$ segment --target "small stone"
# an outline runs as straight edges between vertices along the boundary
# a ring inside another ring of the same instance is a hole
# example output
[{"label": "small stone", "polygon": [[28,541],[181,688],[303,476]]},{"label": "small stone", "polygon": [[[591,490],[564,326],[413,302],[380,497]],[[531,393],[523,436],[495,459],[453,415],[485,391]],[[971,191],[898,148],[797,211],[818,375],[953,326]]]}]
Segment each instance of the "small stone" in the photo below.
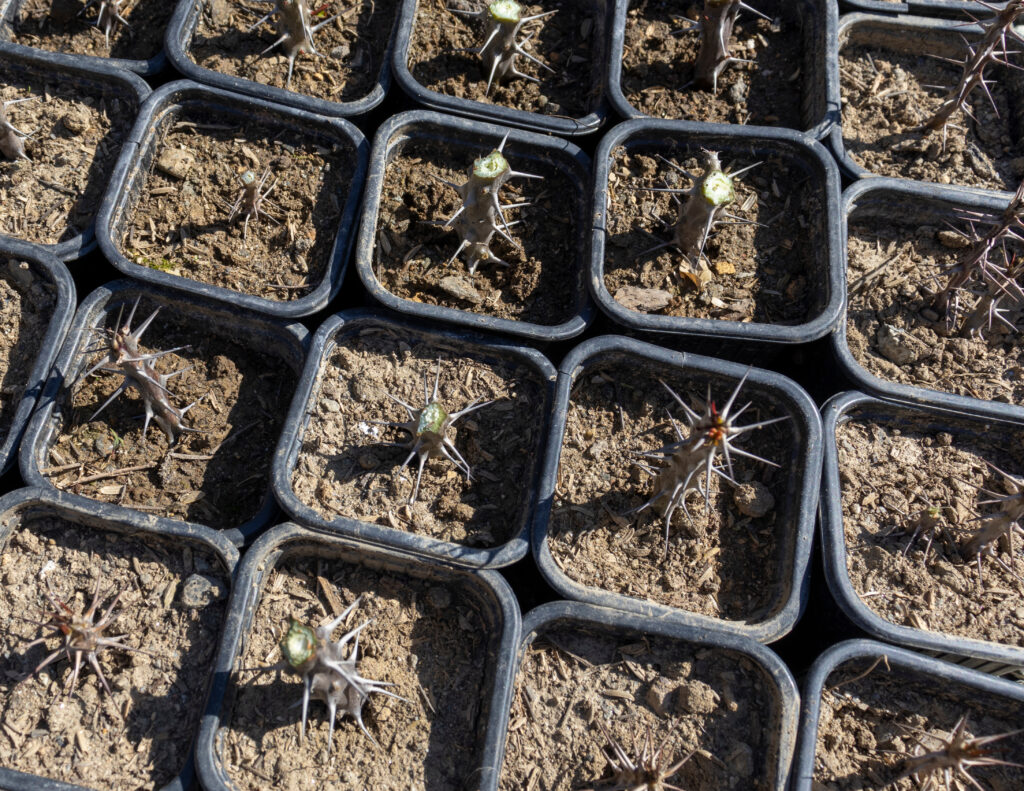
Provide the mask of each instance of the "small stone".
[{"label": "small stone", "polygon": [[543,108],[542,112],[547,115],[559,115],[563,112],[560,104],[552,101],[548,101]]},{"label": "small stone", "polygon": [[340,405],[338,401],[330,398],[324,398],[321,403],[325,411],[333,413],[336,413],[340,411]]},{"label": "small stone", "polygon": [[887,324],[882,324],[876,334],[876,343],[880,353],[886,358],[897,365],[907,365],[915,362],[919,356],[917,352],[907,341],[907,333],[898,330]]},{"label": "small stone", "polygon": [[451,594],[449,590],[440,586],[434,586],[427,591],[427,598],[430,604],[438,609],[442,610],[448,608],[451,603]]},{"label": "small stone", "polygon": [[164,150],[157,159],[156,168],[166,174],[179,179],[184,179],[195,164],[195,156],[187,151],[169,148]]},{"label": "small stone", "polygon": [[180,598],[181,603],[187,607],[194,608],[204,607],[223,596],[218,582],[215,579],[195,573],[187,577],[181,589]]},{"label": "small stone", "polygon": [[605,440],[599,440],[591,445],[585,452],[585,456],[594,460],[599,460],[607,454],[609,449],[609,443]]},{"label": "small stone", "polygon": [[677,705],[682,711],[697,714],[708,714],[716,710],[718,706],[719,696],[710,686],[700,680],[694,680],[680,686],[677,693]]},{"label": "small stone", "polygon": [[365,470],[370,470],[375,468],[378,466],[379,462],[376,456],[371,453],[363,453],[358,458],[358,463],[361,468]]},{"label": "small stone", "polygon": [[735,104],[742,104],[746,99],[747,86],[742,76],[739,76],[735,83],[730,88],[728,92],[728,97],[731,102]]},{"label": "small stone", "polygon": [[457,276],[449,276],[444,278],[440,281],[439,286],[445,293],[457,299],[476,305],[480,304],[483,300],[482,296],[465,277]]},{"label": "small stone", "polygon": [[94,439],[93,445],[96,452],[102,456],[106,456],[113,452],[114,448],[113,442],[107,436],[99,436]]},{"label": "small stone", "polygon": [[964,249],[970,246],[970,241],[962,234],[955,231],[946,229],[938,231],[936,235],[939,242],[944,246],[951,249]]},{"label": "small stone", "polygon": [[769,513],[775,506],[775,499],[766,485],[760,482],[755,481],[742,484],[735,488],[733,496],[734,503],[739,511],[746,516],[758,518],[762,517]]},{"label": "small stone", "polygon": [[719,275],[726,275],[735,274],[736,268],[734,264],[728,261],[722,260],[714,263],[715,272]]},{"label": "small stone", "polygon": [[648,312],[660,310],[668,306],[672,299],[672,295],[668,292],[660,289],[644,288],[633,286],[625,286],[617,290],[614,299],[627,309]]},{"label": "small stone", "polygon": [[671,697],[674,690],[674,685],[665,678],[659,677],[652,684],[647,691],[645,699],[647,703],[659,716],[663,717],[669,714],[669,706]]},{"label": "small stone", "polygon": [[72,134],[79,135],[87,131],[91,126],[89,113],[84,107],[76,107],[67,113],[62,119],[65,129]]}]

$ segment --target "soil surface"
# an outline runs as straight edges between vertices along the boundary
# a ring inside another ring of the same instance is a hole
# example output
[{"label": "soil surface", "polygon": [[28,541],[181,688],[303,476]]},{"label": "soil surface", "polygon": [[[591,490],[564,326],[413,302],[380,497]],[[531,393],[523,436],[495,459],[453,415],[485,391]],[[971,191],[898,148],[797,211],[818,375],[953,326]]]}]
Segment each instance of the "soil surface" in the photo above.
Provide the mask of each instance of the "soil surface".
[{"label": "soil surface", "polygon": [[[946,316],[934,310],[934,294],[949,280],[949,271],[965,259],[970,250],[966,239],[935,217],[929,224],[892,222],[875,215],[848,224],[848,282],[847,343],[856,360],[874,375],[890,381],[984,399],[1017,404],[1024,404],[1024,348],[1020,343],[1020,335],[997,321],[982,334],[963,333],[977,301],[973,294],[961,293],[954,324],[948,327]],[[1019,312],[1006,312],[1005,318],[1024,328]],[[1024,247],[1017,245],[1017,253],[1024,252]]]},{"label": "soil surface", "polygon": [[0,232],[36,243],[52,244],[68,240],[82,233],[93,220],[114,163],[138,109],[134,96],[116,93],[114,87],[107,94],[84,83],[25,78],[21,72],[12,72],[0,62],[0,101],[32,99],[6,107],[9,123],[32,136],[23,142],[30,161],[0,159]]},{"label": "soil surface", "polygon": [[[353,102],[364,98],[374,89],[383,67],[398,7],[396,0],[358,0],[354,2],[331,0],[323,3],[314,1],[306,4],[313,12],[311,22],[313,26],[326,21],[333,15],[339,16],[312,35],[318,55],[301,54],[296,58],[290,91],[334,102]],[[276,23],[270,19],[254,30],[249,29],[271,10],[271,6],[258,0],[206,0],[186,54],[201,67],[279,88],[286,88],[288,69],[287,55],[275,42],[278,38]]]},{"label": "soil surface", "polygon": [[691,791],[720,791],[727,788],[760,791],[773,788],[778,746],[778,703],[772,686],[760,669],[749,660],[733,652],[635,636],[593,635],[578,628],[558,627],[536,638],[525,654],[516,681],[500,784],[502,791],[575,791],[611,774],[611,766],[602,749],[609,744],[600,729],[601,723],[634,760],[638,758],[648,728],[654,749],[663,744],[662,768],[667,768],[693,753],[667,781]]},{"label": "soil surface", "polygon": [[[524,23],[516,40],[521,43],[529,37],[524,50],[542,62],[544,67],[522,56],[515,59],[515,68],[536,80],[516,78],[492,84],[490,94],[486,93],[489,72],[478,55],[465,50],[482,47],[491,29],[485,20],[451,11],[444,0],[420,0],[417,5],[409,48],[408,68],[415,80],[429,90],[460,98],[505,106],[524,111],[565,118],[580,118],[598,109],[602,91],[599,61],[604,51],[604,22],[597,3],[587,0],[551,0],[541,5],[522,4],[521,18],[556,11],[552,16]],[[487,4],[456,0],[450,7],[472,12],[480,11]]]},{"label": "soil surface", "polygon": [[[195,433],[181,433],[172,445],[154,421],[142,437],[144,402],[133,385],[94,418],[95,411],[116,391],[123,379],[120,375],[100,371],[62,391],[59,397],[65,420],[49,453],[50,466],[42,471],[57,488],[154,514],[206,524],[216,528],[238,527],[257,513],[268,490],[271,460],[297,378],[291,368],[271,351],[265,354],[252,348],[253,342],[207,320],[197,326],[165,307],[144,334],[140,348],[146,354],[187,346],[154,362],[161,374],[192,367],[169,381],[170,401],[179,408],[195,403],[183,420]],[[143,299],[136,312],[132,327],[139,327],[155,306]],[[118,307],[115,303],[104,325],[111,330],[117,323]],[[88,357],[90,366],[99,362],[103,355],[98,351]]]},{"label": "soil surface", "polygon": [[[907,755],[941,749],[962,716],[967,715],[967,738],[979,738],[1013,731],[1020,727],[1020,704],[939,678],[880,663],[861,680],[856,678],[870,669],[874,658],[859,658],[840,665],[827,679],[819,720],[814,771],[815,788],[824,791],[862,791],[871,790],[916,791],[923,786],[903,776]],[[1024,786],[1024,767],[971,767],[970,774],[984,788],[993,791],[1010,791]],[[990,745],[992,757],[1020,764],[1024,762],[1024,740],[1018,735]],[[918,777],[923,783],[927,776],[923,774]],[[936,788],[944,788],[940,781]]]},{"label": "soil surface", "polygon": [[[127,256],[138,264],[183,277],[277,301],[291,301],[306,296],[323,281],[329,265],[354,167],[354,152],[350,147],[322,148],[322,140],[258,124],[245,126],[209,124],[209,116],[182,117],[163,131],[150,172],[120,243]],[[241,175],[250,171],[256,179],[257,195],[269,195],[249,214],[241,206],[232,222],[233,209],[243,190]]]},{"label": "soil surface", "polygon": [[302,680],[292,672],[236,674],[237,691],[219,757],[238,791],[263,791],[270,786],[286,791],[327,788],[369,788],[394,791],[471,788],[480,763],[484,724],[481,715],[493,674],[488,635],[494,630],[475,607],[480,593],[458,584],[425,581],[388,570],[374,570],[344,561],[293,558],[270,573],[236,667],[269,668],[282,660],[278,644],[290,618],[318,627],[332,621],[360,595],[361,603],[334,633],[334,640],[368,620],[370,624],[360,633],[358,671],[363,677],[393,684],[392,690],[405,701],[374,693],[363,707],[363,720],[375,746],[350,717],[338,716],[329,755],[327,751],[329,724],[325,703],[311,699],[304,743],[300,738]]},{"label": "soil surface", "polygon": [[[997,513],[999,506],[980,503],[1012,492],[992,465],[1017,476],[1024,468],[1024,434],[1000,426],[998,431],[983,423],[878,420],[858,416],[838,427],[837,434],[848,572],[855,591],[867,607],[886,620],[899,625],[1015,646],[1024,646],[1024,585],[1010,568],[1021,569],[1024,562],[1024,541],[1014,540],[1012,556],[1000,545],[994,557],[982,557],[980,576],[977,557],[966,553],[965,543],[980,527],[977,517]],[[925,510],[932,505],[939,509],[937,526],[930,530]],[[915,540],[914,534],[918,526],[923,528]],[[929,551],[928,536],[934,537]]]},{"label": "soil surface", "polygon": [[1021,108],[1013,96],[1008,82],[1020,79],[1008,69],[987,69],[986,75],[995,107],[984,91],[973,91],[970,103],[974,120],[957,111],[944,131],[917,131],[939,108],[949,90],[923,86],[956,86],[962,69],[925,55],[905,55],[888,49],[848,45],[840,53],[843,140],[847,153],[863,167],[875,174],[1013,192],[1024,175],[1024,142],[1021,138]]},{"label": "soil surface", "polygon": [[[530,516],[549,407],[538,375],[518,364],[475,355],[448,345],[436,345],[407,334],[381,329],[367,329],[337,336],[337,346],[321,368],[312,411],[291,483],[297,497],[328,520],[343,516],[470,546],[491,548],[511,540]],[[471,468],[471,481],[450,461],[439,456],[426,462],[416,503],[408,505],[417,475],[418,457],[413,457],[403,471],[402,464],[411,454],[411,434],[377,421],[407,422],[411,418],[392,396],[419,410],[424,406],[424,388],[431,390],[440,364],[439,401],[450,415],[482,400],[492,402],[457,420],[446,434]]]},{"label": "soil surface", "polygon": [[543,180],[512,178],[501,191],[502,205],[529,201],[532,205],[503,212],[510,224],[518,220],[508,231],[523,248],[519,250],[495,234],[491,249],[511,266],[481,263],[471,276],[464,257],[446,265],[460,243],[458,231],[439,227],[463,205],[455,189],[439,181],[464,184],[473,161],[489,151],[464,145],[456,147],[426,143],[409,143],[388,165],[382,187],[374,268],[385,289],[405,299],[499,317],[550,325],[561,324],[574,316],[585,270],[577,223],[587,210],[581,209],[584,197],[577,186],[565,173],[545,162],[516,157],[513,145],[505,146],[511,169],[543,176]]},{"label": "soil surface", "polygon": [[752,62],[730,64],[719,77],[717,94],[688,87],[693,77],[693,67],[699,52],[701,35],[698,29],[682,33],[696,18],[699,4],[686,4],[664,0],[643,0],[627,10],[622,65],[622,90],[629,102],[639,110],[654,117],[719,123],[764,125],[804,129],[800,106],[803,93],[803,39],[798,20],[783,13],[792,0],[760,0],[753,6],[771,20],[763,19],[747,11],[741,11],[733,31],[730,50],[736,57]]},{"label": "soil surface", "polygon": [[[607,234],[605,252],[605,285],[613,297],[626,307],[646,313],[745,322],[796,324],[805,322],[826,267],[823,188],[793,161],[771,157],[733,181],[737,199],[726,210],[748,223],[718,226],[706,242],[703,275],[691,274],[693,269],[673,245],[653,252],[652,248],[672,239],[673,227],[678,211],[671,194],[644,192],[650,188],[690,189],[693,181],[657,157],[674,154],[673,150],[619,147],[614,151],[609,173]],[[761,158],[730,151],[721,155],[722,168],[733,173],[758,162]],[[703,174],[706,162],[693,156],[673,156],[673,164],[695,174]],[[704,281],[703,289],[697,289],[697,281]]]},{"label": "soil surface", "polygon": [[32,274],[29,264],[11,259],[0,259],[0,445],[2,445],[21,400],[44,336],[51,320],[56,297],[52,286]]},{"label": "soil surface", "polygon": [[115,24],[107,37],[97,25],[100,5],[98,1],[83,11],[83,3],[78,0],[22,0],[11,26],[13,42],[50,51],[135,60],[149,60],[161,52],[167,24],[174,10],[175,4],[166,0],[122,0],[116,12],[129,24]]},{"label": "soil surface", "polygon": [[[697,410],[704,406],[687,395],[706,393],[708,379],[684,377],[674,371],[638,365],[635,361],[606,364],[585,371],[575,383],[569,404],[548,543],[555,561],[565,574],[581,584],[727,620],[757,623],[781,606],[790,591],[783,585],[790,565],[781,558],[781,529],[791,529],[785,501],[788,471],[793,474],[792,428],[786,421],[759,429],[737,441],[736,446],[781,465],[781,469],[733,456],[734,480],[753,485],[764,513],[756,518],[740,510],[737,499],[748,498],[751,488],[736,488],[714,475],[711,487],[712,509],[706,511],[701,494],[694,492],[687,497],[689,520],[680,507],[674,515],[666,555],[663,510],[655,506],[633,515],[654,493],[651,479],[636,463],[638,453],[654,451],[678,439],[666,414],[667,409],[685,431],[685,417],[658,379],[662,380]],[[783,414],[748,385],[740,394],[737,404],[755,400],[739,422],[752,423]],[[714,379],[713,396],[721,406],[736,383]]]},{"label": "soil surface", "polygon": [[[230,585],[218,558],[205,549],[139,534],[133,536],[97,530],[52,517],[29,515],[10,539],[1,559],[0,614],[5,673],[0,674],[0,714],[4,723],[0,747],[0,765],[72,784],[118,791],[162,788],[180,772],[197,730]],[[108,648],[98,654],[100,668],[113,693],[109,695],[84,657],[75,689],[65,696],[74,665],[63,652],[36,677],[18,683],[64,643],[49,631],[21,619],[46,621],[54,611],[47,598],[48,587],[77,614],[89,607],[97,586],[101,595],[96,620],[107,613],[116,593],[121,592],[114,620],[104,633],[107,638],[125,634],[124,645],[151,653]],[[28,643],[46,633],[46,642],[27,649]]]}]

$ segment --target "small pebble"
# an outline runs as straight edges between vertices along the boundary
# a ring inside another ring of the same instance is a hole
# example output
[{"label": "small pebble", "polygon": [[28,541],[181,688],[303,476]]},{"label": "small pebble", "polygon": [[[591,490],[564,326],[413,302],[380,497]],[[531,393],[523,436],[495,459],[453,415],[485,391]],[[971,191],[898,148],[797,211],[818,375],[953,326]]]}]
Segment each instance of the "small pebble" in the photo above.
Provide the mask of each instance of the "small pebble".
[{"label": "small pebble", "polygon": [[175,178],[184,179],[195,164],[195,157],[190,152],[177,149],[165,149],[160,155],[156,163],[156,169]]},{"label": "small pebble", "polygon": [[93,446],[97,454],[105,457],[114,451],[114,444],[107,436],[99,436],[94,439]]},{"label": "small pebble", "polygon": [[439,586],[436,586],[429,589],[427,595],[428,600],[432,606],[443,610],[450,606],[451,602],[451,594],[447,589]]},{"label": "small pebble", "polygon": [[217,581],[209,577],[194,573],[187,578],[181,590],[180,597],[181,603],[187,607],[194,608],[204,607],[222,596],[222,592]]},{"label": "small pebble", "polygon": [[339,402],[333,399],[329,398],[324,398],[321,403],[326,412],[336,413],[340,411],[340,406]]},{"label": "small pebble", "polygon": [[769,513],[775,506],[775,499],[766,485],[760,482],[745,483],[735,488],[733,497],[735,506],[743,515],[757,518],[762,517]]}]

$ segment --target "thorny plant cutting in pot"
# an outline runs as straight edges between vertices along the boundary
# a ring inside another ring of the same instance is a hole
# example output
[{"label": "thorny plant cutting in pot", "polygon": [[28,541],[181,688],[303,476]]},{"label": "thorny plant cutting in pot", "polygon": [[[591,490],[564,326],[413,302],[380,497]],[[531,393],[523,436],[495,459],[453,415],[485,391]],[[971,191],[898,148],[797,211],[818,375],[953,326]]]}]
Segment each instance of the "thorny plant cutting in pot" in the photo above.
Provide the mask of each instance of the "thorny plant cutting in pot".
[{"label": "thorny plant cutting in pot", "polygon": [[774,0],[754,0],[750,6],[736,0],[706,0],[686,8],[658,0],[643,0],[630,4],[626,12],[621,82],[622,90],[631,105],[655,117],[726,123],[753,124],[802,128],[801,105],[802,83],[810,78],[802,70],[804,41],[801,28],[812,20],[804,20],[806,4]]},{"label": "thorny plant cutting in pot", "polygon": [[350,102],[365,98],[376,84],[390,37],[397,5],[393,0],[360,0],[354,3],[330,0],[234,0],[230,2],[205,4],[188,47],[190,58],[204,68],[333,102]]},{"label": "thorny plant cutting in pot", "polygon": [[145,316],[137,300],[109,313],[110,326],[97,326],[84,342],[85,365],[80,376],[59,395],[64,419],[47,454],[51,464],[41,471],[60,489],[152,513],[197,521],[219,527],[237,527],[256,514],[266,494],[272,453],[294,383],[294,373],[271,351],[246,349],[243,336],[230,336],[213,322],[198,328],[188,317],[157,309]]},{"label": "thorny plant cutting in pot", "polygon": [[158,129],[152,170],[144,179],[137,202],[131,208],[118,244],[126,256],[141,266],[271,300],[286,302],[306,296],[324,280],[331,258],[351,180],[355,152],[349,144],[278,124],[223,122],[208,111],[184,112]]},{"label": "thorny plant cutting in pot", "polygon": [[234,789],[256,791],[270,784],[286,788],[293,778],[315,776],[320,783],[361,788],[471,788],[481,757],[483,697],[489,689],[492,626],[477,608],[479,590],[455,579],[417,576],[354,553],[339,557],[292,545],[268,574],[233,674],[232,706],[218,740],[218,755]]},{"label": "thorny plant cutting in pot", "polygon": [[817,734],[814,780],[824,787],[845,791],[856,789],[891,789],[898,791],[957,791],[969,789],[987,790],[1016,787],[1024,777],[1024,750],[1017,718],[1010,713],[1015,703],[949,680],[937,678],[906,668],[890,667],[888,657],[881,655],[874,659],[860,658],[842,664],[831,674],[822,695]]},{"label": "thorny plant cutting in pot", "polygon": [[474,144],[443,145],[413,138],[398,148],[384,170],[374,250],[374,271],[383,288],[404,299],[549,326],[569,320],[577,308],[582,254],[577,243],[583,189],[555,162],[528,158],[506,139],[488,152]]},{"label": "thorny plant cutting in pot", "polygon": [[517,362],[442,341],[434,344],[409,333],[369,328],[337,335],[335,348],[321,365],[319,390],[310,404],[311,416],[304,432],[291,486],[298,499],[329,520],[340,516],[388,526],[450,542],[489,547],[503,544],[519,531],[529,511],[543,433],[544,393],[539,377]]},{"label": "thorny plant cutting in pot", "polygon": [[1020,358],[1019,341],[1024,322],[1024,181],[1002,212],[959,209],[938,230],[930,220],[915,224],[913,218],[886,222],[871,211],[865,215],[851,214],[848,247],[850,277],[847,342],[856,359],[872,373],[883,378],[972,397],[1024,403],[1024,386],[1014,371]]},{"label": "thorny plant cutting in pot", "polygon": [[[1000,8],[978,0],[979,10],[989,15],[979,21],[981,32],[964,40],[956,57],[936,54],[931,58],[871,46],[869,32],[863,42],[855,36],[840,52],[840,68],[843,97],[843,135],[845,148],[862,167],[884,175],[1010,191],[1024,173],[1016,162],[1020,154],[1019,109],[1013,95],[1019,90],[1023,36],[1017,27],[1024,13],[1024,0],[1011,0]],[[908,42],[913,40],[913,30],[907,29]]]},{"label": "thorny plant cutting in pot", "polygon": [[824,192],[805,169],[786,157],[770,156],[756,160],[735,150],[727,155],[705,149],[681,156],[666,146],[624,146],[613,150],[608,175],[604,280],[608,292],[624,307],[641,313],[784,324],[806,321],[813,285],[809,272],[824,246]]},{"label": "thorny plant cutting in pot", "polygon": [[591,60],[602,50],[603,6],[589,0],[548,0],[542,4],[521,4],[513,0],[454,0],[450,4],[422,1],[418,3],[409,47],[408,66],[415,80],[430,90],[470,100],[498,104],[520,110],[576,119],[595,110],[601,89],[599,75]]},{"label": "thorny plant cutting in pot", "polygon": [[67,241],[83,233],[92,222],[110,170],[137,109],[134,95],[113,85],[101,88],[75,81],[54,68],[45,78],[7,68],[0,62],[0,232],[43,245]]},{"label": "thorny plant cutting in pot", "polygon": [[99,529],[50,515],[35,506],[4,517],[13,526],[2,552],[4,584],[0,593],[0,638],[4,656],[0,678],[0,714],[8,727],[0,749],[0,766],[80,786],[118,791],[163,787],[181,772],[198,724],[227,596],[228,582],[219,560],[197,543]]},{"label": "thorny plant cutting in pot", "polygon": [[135,60],[149,60],[160,52],[167,23],[174,9],[174,4],[156,0],[13,0],[16,9],[9,23],[11,38],[16,43],[51,51]]},{"label": "thorny plant cutting in pot", "polygon": [[1016,614],[1024,601],[1024,478],[1014,473],[1022,467],[1019,432],[1011,426],[992,427],[971,420],[937,420],[895,409],[854,413],[836,428],[842,496],[846,572],[855,593],[870,611],[892,624],[1016,647],[1023,641]]},{"label": "thorny plant cutting in pot", "polygon": [[562,443],[559,473],[547,544],[558,567],[577,583],[715,617],[753,622],[779,604],[782,587],[767,580],[782,581],[786,565],[780,554],[782,524],[788,519],[775,504],[792,473],[790,423],[770,399],[743,390],[746,383],[691,376],[621,362],[588,370],[579,377],[571,395]]}]

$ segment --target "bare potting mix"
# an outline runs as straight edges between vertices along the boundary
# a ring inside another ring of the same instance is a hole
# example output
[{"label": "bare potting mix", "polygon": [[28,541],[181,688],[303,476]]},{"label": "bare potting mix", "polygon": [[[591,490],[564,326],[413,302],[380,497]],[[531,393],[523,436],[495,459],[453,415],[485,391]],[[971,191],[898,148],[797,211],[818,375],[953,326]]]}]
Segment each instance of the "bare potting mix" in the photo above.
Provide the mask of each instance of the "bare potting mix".
[{"label": "bare potting mix", "polygon": [[190,0],[0,0],[0,789],[31,791],[988,791],[1024,787],[1024,0]]}]

